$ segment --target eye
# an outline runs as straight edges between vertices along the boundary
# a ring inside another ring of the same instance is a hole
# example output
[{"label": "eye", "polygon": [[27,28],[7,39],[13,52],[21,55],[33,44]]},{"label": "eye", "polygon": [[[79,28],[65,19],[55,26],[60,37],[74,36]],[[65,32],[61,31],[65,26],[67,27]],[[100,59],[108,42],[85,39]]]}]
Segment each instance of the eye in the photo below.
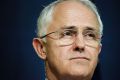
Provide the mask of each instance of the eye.
[{"label": "eye", "polygon": [[86,39],[91,40],[96,40],[97,38],[95,33],[91,31],[87,31],[89,32],[86,32],[84,36],[85,36]]},{"label": "eye", "polygon": [[73,37],[76,33],[76,31],[72,30],[64,30],[62,33],[61,31],[60,38],[69,38]]},{"label": "eye", "polygon": [[72,31],[66,31],[63,33],[66,37],[67,34],[67,36],[71,36],[72,35]]}]

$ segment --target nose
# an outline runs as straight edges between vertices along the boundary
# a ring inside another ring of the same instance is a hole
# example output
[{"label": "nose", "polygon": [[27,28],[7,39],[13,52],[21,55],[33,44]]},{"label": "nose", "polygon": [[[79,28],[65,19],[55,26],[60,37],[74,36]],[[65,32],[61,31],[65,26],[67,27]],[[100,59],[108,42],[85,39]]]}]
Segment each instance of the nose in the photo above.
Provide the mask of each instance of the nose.
[{"label": "nose", "polygon": [[85,47],[85,43],[84,38],[82,34],[80,34],[76,37],[75,44],[80,48],[84,48]]},{"label": "nose", "polygon": [[81,53],[84,51],[85,47],[85,42],[83,37],[82,34],[77,36],[76,35],[76,39],[74,43],[74,51],[79,51]]}]

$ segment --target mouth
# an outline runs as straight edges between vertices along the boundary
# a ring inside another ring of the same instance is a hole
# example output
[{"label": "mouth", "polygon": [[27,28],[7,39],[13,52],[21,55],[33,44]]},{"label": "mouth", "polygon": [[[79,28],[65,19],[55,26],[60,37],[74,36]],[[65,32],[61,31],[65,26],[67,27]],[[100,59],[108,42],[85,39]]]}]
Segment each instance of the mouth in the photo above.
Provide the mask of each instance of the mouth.
[{"label": "mouth", "polygon": [[68,60],[86,60],[90,61],[90,59],[86,57],[73,57]]}]

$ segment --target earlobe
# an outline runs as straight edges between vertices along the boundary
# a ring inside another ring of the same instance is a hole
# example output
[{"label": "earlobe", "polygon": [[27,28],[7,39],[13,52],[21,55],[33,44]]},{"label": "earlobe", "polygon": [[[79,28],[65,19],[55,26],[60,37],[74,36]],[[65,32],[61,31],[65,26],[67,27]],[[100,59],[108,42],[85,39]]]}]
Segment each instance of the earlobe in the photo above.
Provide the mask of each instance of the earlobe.
[{"label": "earlobe", "polygon": [[34,38],[32,44],[36,52],[41,59],[45,60],[46,58],[45,46],[42,40],[38,38]]}]

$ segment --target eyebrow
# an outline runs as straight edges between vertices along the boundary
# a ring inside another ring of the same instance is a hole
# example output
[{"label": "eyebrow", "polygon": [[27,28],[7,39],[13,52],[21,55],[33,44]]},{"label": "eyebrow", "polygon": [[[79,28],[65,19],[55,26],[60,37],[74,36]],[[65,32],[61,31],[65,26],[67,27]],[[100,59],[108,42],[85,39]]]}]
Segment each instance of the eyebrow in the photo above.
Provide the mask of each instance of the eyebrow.
[{"label": "eyebrow", "polygon": [[76,26],[64,26],[60,29],[76,29]]},{"label": "eyebrow", "polygon": [[[60,29],[76,29],[78,27],[74,26],[64,26]],[[84,28],[86,29],[85,30],[98,31],[98,30],[92,27],[88,26]]]},{"label": "eyebrow", "polygon": [[86,30],[95,31],[99,31],[96,29],[88,26],[84,29]]}]

